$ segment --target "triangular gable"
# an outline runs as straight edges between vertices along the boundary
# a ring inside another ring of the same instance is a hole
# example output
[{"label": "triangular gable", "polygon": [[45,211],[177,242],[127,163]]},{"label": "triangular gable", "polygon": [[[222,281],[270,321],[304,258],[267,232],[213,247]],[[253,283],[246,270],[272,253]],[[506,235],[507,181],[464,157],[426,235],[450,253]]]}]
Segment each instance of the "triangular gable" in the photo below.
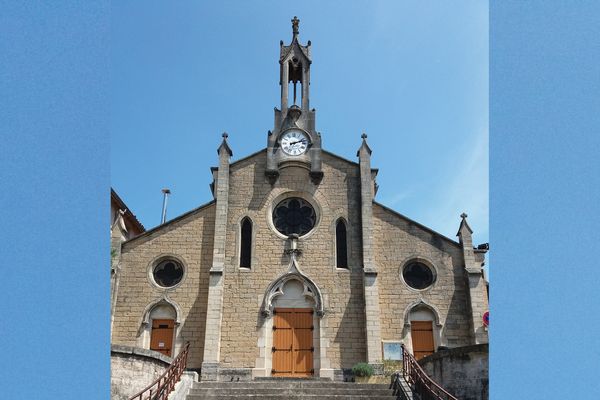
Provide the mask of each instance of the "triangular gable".
[{"label": "triangular gable", "polygon": [[425,231],[461,249],[461,244],[437,232],[432,229],[425,226],[403,215],[398,212],[387,207],[377,202],[373,201],[373,205],[381,208],[381,210],[390,214],[398,218],[403,220],[408,223],[412,224]]},{"label": "triangular gable", "polygon": [[[360,164],[357,162],[349,160],[343,157],[331,152],[327,151],[323,149],[322,153],[340,161],[347,163],[355,167],[360,167]],[[378,168],[371,168],[371,171],[375,173],[376,176],[379,170]]]},{"label": "triangular gable", "polygon": [[[267,148],[264,148],[251,154],[247,156],[235,161],[230,164],[230,169],[234,168],[240,164],[249,160],[255,157],[258,157],[266,154]],[[352,166],[359,167],[359,163],[354,161],[349,160],[343,157],[331,152],[325,150],[321,150],[323,154],[331,157],[340,161],[347,163]],[[377,168],[371,168],[372,171],[377,173],[380,170]]]},{"label": "triangular gable", "polygon": [[123,246],[133,244],[139,240],[160,232],[170,227],[176,223],[181,222],[198,214],[209,209],[210,207],[215,205],[217,201],[213,200],[209,202],[176,217],[141,234],[133,238],[123,242]]},{"label": "triangular gable", "polygon": [[262,155],[266,155],[267,148],[262,148],[262,149],[255,152],[247,156],[235,161],[230,163],[230,170],[236,167],[240,164],[249,160],[253,158],[258,157]]}]

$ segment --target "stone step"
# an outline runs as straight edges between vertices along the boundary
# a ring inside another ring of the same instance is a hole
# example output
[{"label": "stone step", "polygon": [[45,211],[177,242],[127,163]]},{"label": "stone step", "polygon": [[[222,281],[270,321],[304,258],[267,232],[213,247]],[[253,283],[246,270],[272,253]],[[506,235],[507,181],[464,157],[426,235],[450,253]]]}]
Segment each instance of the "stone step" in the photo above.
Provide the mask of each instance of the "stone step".
[{"label": "stone step", "polygon": [[316,381],[309,380],[305,381],[299,381],[280,380],[276,381],[257,381],[235,382],[195,382],[192,389],[207,388],[219,389],[236,388],[263,389],[291,389],[314,388],[339,389],[359,389],[378,390],[390,388],[388,384],[361,384],[346,382]]},{"label": "stone step", "polygon": [[340,395],[328,394],[314,395],[296,394],[292,395],[286,394],[273,395],[251,394],[241,396],[239,395],[223,395],[219,394],[215,395],[202,395],[188,394],[185,400],[224,400],[247,399],[277,400],[294,399],[317,400],[394,400],[397,398],[391,394],[386,396],[372,395]]},{"label": "stone step", "polygon": [[303,399],[310,400],[396,400],[388,384],[360,384],[348,382],[333,382],[329,380],[315,379],[260,379],[262,380],[235,382],[195,382],[192,387],[186,399],[191,400],[252,400],[256,399],[269,400]]},{"label": "stone step", "polygon": [[319,381],[332,382],[331,378],[326,378],[313,376],[305,377],[275,377],[272,376],[268,377],[258,377],[254,378],[254,381],[299,381],[303,382],[310,381]]},{"label": "stone step", "polygon": [[386,396],[392,393],[391,389],[383,388],[374,389],[354,388],[290,388],[286,389],[276,388],[247,388],[249,387],[233,388],[195,388],[190,390],[190,394],[195,395],[236,395],[243,396],[251,394],[270,396],[271,395],[287,395],[291,396],[296,394],[309,395],[361,395],[365,396],[370,395]]}]

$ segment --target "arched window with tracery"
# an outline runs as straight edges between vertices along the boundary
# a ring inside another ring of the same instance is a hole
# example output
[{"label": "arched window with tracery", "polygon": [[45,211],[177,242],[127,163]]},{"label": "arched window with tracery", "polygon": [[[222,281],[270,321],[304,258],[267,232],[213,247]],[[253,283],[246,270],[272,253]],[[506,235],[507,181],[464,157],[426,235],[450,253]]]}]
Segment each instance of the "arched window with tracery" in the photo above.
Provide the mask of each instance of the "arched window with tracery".
[{"label": "arched window with tracery", "polygon": [[240,258],[240,268],[251,268],[252,238],[252,222],[250,218],[247,217],[242,220],[241,225],[241,235]]},{"label": "arched window with tracery", "polygon": [[336,223],[336,268],[348,268],[347,243],[347,230],[345,222],[341,217]]}]

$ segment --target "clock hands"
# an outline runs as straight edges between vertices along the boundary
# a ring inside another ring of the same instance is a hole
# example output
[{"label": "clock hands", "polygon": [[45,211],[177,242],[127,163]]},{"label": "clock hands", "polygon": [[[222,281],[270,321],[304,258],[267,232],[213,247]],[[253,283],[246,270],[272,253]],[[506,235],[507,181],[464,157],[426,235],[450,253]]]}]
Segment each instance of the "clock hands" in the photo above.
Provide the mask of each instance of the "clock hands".
[{"label": "clock hands", "polygon": [[289,144],[290,146],[293,145],[300,143],[304,143],[306,140],[307,139],[303,139],[295,142],[290,142]]}]

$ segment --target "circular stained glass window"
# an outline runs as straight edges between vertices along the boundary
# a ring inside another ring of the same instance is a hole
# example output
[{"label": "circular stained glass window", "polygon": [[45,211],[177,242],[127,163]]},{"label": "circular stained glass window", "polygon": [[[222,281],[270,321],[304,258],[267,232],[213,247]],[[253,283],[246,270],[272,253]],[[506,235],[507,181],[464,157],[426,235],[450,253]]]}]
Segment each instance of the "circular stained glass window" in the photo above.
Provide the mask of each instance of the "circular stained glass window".
[{"label": "circular stained glass window", "polygon": [[183,267],[179,262],[169,259],[170,260],[165,260],[156,265],[153,271],[153,276],[155,281],[159,286],[168,288],[176,285],[182,280],[183,276]]},{"label": "circular stained glass window", "polygon": [[434,275],[432,270],[426,265],[420,262],[411,262],[404,267],[403,272],[403,277],[408,286],[418,290],[424,289],[432,285],[434,281]]},{"label": "circular stained glass window", "polygon": [[316,221],[316,214],[311,204],[302,198],[289,198],[280,202],[275,208],[273,212],[273,223],[276,229],[281,233],[285,235],[297,234],[303,236],[314,228]]}]

